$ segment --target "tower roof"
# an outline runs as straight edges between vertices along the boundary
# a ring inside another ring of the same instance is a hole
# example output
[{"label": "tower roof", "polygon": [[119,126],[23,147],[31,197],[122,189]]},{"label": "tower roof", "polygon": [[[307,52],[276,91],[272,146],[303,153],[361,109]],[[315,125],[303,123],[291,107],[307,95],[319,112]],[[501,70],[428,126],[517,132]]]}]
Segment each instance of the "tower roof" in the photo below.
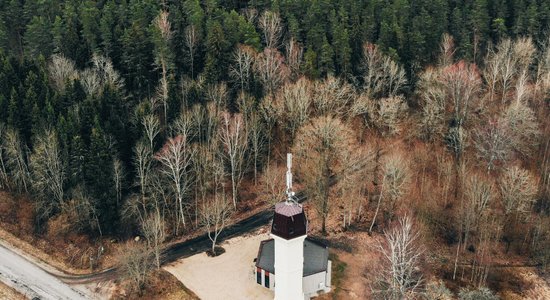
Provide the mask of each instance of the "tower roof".
[{"label": "tower roof", "polygon": [[285,202],[277,203],[275,206],[275,211],[273,220],[271,233],[282,238],[289,240],[306,234],[307,230],[307,221],[302,206],[294,202],[287,201]]},{"label": "tower roof", "polygon": [[[309,238],[306,238],[304,242],[304,250],[303,254],[304,256],[303,277],[322,272],[327,271],[328,263],[328,247],[322,243]],[[256,266],[275,275],[276,271],[274,267],[274,240],[272,239],[261,241],[256,264]]]}]

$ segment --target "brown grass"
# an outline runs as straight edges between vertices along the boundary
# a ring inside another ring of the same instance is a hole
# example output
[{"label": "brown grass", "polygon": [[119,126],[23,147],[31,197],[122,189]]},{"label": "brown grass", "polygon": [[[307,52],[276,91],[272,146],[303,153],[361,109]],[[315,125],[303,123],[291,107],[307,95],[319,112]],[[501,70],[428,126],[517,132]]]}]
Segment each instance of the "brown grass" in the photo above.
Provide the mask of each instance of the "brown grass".
[{"label": "brown grass", "polygon": [[24,296],[12,288],[8,286],[1,282],[0,283],[0,299],[18,300],[22,300],[26,299]]},{"label": "brown grass", "polygon": [[47,231],[44,235],[39,235],[35,234],[33,224],[33,210],[31,201],[27,198],[23,197],[14,197],[6,192],[0,191],[0,239],[28,254],[37,259],[65,272],[75,274],[82,274],[91,272],[89,258],[96,255],[98,247],[103,246],[105,250],[98,264],[94,266],[96,270],[110,267],[113,263],[110,253],[113,253],[117,245],[106,240],[92,240],[83,234],[76,234],[58,235]]},{"label": "brown grass", "polygon": [[[127,291],[122,288],[120,288],[114,292],[112,299],[117,300],[127,299],[144,300],[199,300],[199,298],[191,291],[184,286],[180,281],[167,271],[163,270],[159,270],[152,273],[144,289],[141,294],[135,293],[127,293]],[[123,287],[124,283],[121,284]]]}]

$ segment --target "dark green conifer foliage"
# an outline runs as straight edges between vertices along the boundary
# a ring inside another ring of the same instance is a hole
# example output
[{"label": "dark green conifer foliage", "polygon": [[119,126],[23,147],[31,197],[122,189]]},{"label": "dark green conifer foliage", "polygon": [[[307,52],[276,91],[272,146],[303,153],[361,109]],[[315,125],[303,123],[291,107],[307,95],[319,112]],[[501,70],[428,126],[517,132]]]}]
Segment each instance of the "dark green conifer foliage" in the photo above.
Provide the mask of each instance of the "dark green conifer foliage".
[{"label": "dark green conifer foliage", "polygon": [[224,53],[229,53],[230,45],[229,41],[227,40],[223,29],[219,21],[211,19],[207,21],[206,53],[205,68],[205,74],[208,82],[214,83],[226,79],[227,75],[224,71],[229,63],[229,57]]}]

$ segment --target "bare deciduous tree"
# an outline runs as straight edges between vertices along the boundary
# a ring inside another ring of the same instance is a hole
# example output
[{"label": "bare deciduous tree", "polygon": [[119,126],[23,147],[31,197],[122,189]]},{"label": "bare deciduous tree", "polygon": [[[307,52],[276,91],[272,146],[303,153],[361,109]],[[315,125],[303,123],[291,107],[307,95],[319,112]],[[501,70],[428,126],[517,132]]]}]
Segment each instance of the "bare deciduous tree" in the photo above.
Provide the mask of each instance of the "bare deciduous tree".
[{"label": "bare deciduous tree", "polygon": [[539,128],[540,127],[536,117],[534,111],[523,102],[521,101],[516,101],[509,106],[504,112],[501,118],[501,122],[505,123],[509,131],[510,137],[510,145],[516,152],[526,156],[531,155],[538,145],[540,141],[541,132]]},{"label": "bare deciduous tree", "polygon": [[191,74],[191,78],[194,78],[194,60],[196,53],[196,48],[198,47],[199,41],[199,35],[195,26],[194,25],[190,25],[185,28],[185,44],[187,48],[187,50],[189,54],[190,60]]},{"label": "bare deciduous tree", "polygon": [[99,77],[101,81],[102,85],[107,85],[115,89],[119,90],[123,88],[123,80],[118,72],[115,70],[111,60],[107,57],[96,54],[93,54],[92,59],[93,68],[96,73]]},{"label": "bare deciduous tree", "polygon": [[380,278],[373,290],[377,294],[382,298],[395,300],[416,298],[423,280],[422,275],[419,271],[420,262],[423,252],[422,248],[418,244],[419,235],[413,228],[413,224],[409,215],[399,219],[398,225],[393,228],[388,232],[385,232],[385,243],[378,242],[377,247],[383,258],[383,268],[380,273]]},{"label": "bare deciduous tree", "polygon": [[443,87],[439,79],[439,74],[438,70],[429,68],[420,75],[420,79],[418,83],[418,94],[420,98],[421,109],[420,113],[419,132],[421,137],[429,141],[433,141],[443,136],[446,128],[445,117],[446,95]]},{"label": "bare deciduous tree", "polygon": [[506,162],[509,158],[511,150],[511,142],[508,125],[504,123],[497,120],[498,121],[492,121],[486,126],[480,128],[474,132],[474,141],[478,157],[486,162],[488,172],[494,170],[499,163]]},{"label": "bare deciduous tree", "polygon": [[20,137],[18,132],[12,128],[8,128],[3,136],[2,145],[5,150],[6,160],[6,165],[12,182],[18,192],[29,192],[29,180],[30,174],[27,162],[27,149]]},{"label": "bare deciduous tree", "polygon": [[293,38],[291,38],[288,43],[286,47],[286,63],[289,69],[291,80],[295,80],[299,76],[302,63],[303,53],[303,47]]},{"label": "bare deciduous tree", "polygon": [[193,154],[188,144],[187,137],[179,135],[168,140],[161,150],[154,156],[163,166],[161,172],[170,180],[172,189],[174,193],[177,202],[179,221],[186,227],[185,214],[184,197],[190,186],[190,179],[188,175],[188,168],[192,154]]},{"label": "bare deciduous tree", "polygon": [[377,101],[378,106],[374,114],[373,119],[378,128],[382,130],[385,134],[393,135],[399,133],[401,129],[401,124],[404,116],[407,112],[408,107],[403,97],[399,96],[394,96],[396,97],[384,98]]},{"label": "bare deciduous tree", "polygon": [[84,90],[88,96],[93,96],[99,94],[101,90],[102,86],[101,80],[98,75],[94,70],[90,69],[83,70],[85,71],[80,72],[80,81]]},{"label": "bare deciduous tree", "polygon": [[297,158],[296,165],[298,166],[297,173],[300,179],[304,184],[306,190],[317,213],[321,219],[323,233],[326,233],[326,220],[332,209],[333,203],[330,196],[332,186],[331,181],[337,179],[333,176],[346,176],[345,174],[349,172],[358,172],[361,170],[346,164],[351,162],[347,158],[353,156],[348,152],[356,150],[357,143],[350,128],[337,119],[327,116],[312,119],[312,122],[304,126],[298,131],[293,148]]},{"label": "bare deciduous tree", "polygon": [[166,238],[165,229],[165,224],[164,219],[159,210],[150,213],[141,225],[142,232],[144,236],[147,241],[148,246],[150,250],[154,256],[157,269],[160,269],[160,263],[163,245],[162,244]]},{"label": "bare deciduous tree", "polygon": [[113,159],[113,178],[115,186],[116,195],[117,207],[119,206],[122,201],[122,193],[123,185],[125,174],[124,168],[121,160],[117,158]]},{"label": "bare deciduous tree", "polygon": [[329,77],[322,81],[316,81],[313,85],[314,96],[313,97],[313,104],[317,114],[322,115],[346,116],[350,105],[355,97],[354,89],[350,84],[338,78],[331,76],[327,76]]},{"label": "bare deciduous tree", "polygon": [[78,186],[73,189],[69,199],[60,206],[62,214],[67,215],[67,224],[71,230],[78,232],[84,232],[88,230],[98,230],[101,236],[102,234],[97,212],[95,201],[85,193],[82,186]]},{"label": "bare deciduous tree", "polygon": [[501,95],[500,100],[501,105],[505,104],[509,95],[508,95],[518,76],[527,71],[531,64],[536,50],[530,38],[521,38],[513,42],[511,39],[505,39],[500,42],[495,49],[489,48],[486,60],[486,65],[484,73],[486,79],[488,83],[490,100],[492,103],[498,87]]},{"label": "bare deciduous tree", "polygon": [[261,82],[265,89],[267,94],[272,94],[286,79],[288,75],[288,69],[284,62],[284,57],[276,49],[266,48],[265,50],[257,55],[253,66],[257,76],[257,79]]},{"label": "bare deciduous tree", "polygon": [[494,197],[494,188],[492,183],[484,178],[474,174],[469,176],[466,183],[465,194],[465,200],[462,204],[461,211],[462,231],[464,235],[463,246],[468,244],[471,232],[477,230],[482,222],[483,218],[487,216],[489,206]]},{"label": "bare deciduous tree", "polygon": [[205,227],[208,236],[212,243],[211,251],[214,256],[216,255],[215,248],[219,236],[224,229],[231,215],[232,211],[231,205],[226,196],[222,186],[220,186],[223,179],[223,171],[217,173],[217,186],[210,200],[206,201],[203,205],[201,211],[201,222]]},{"label": "bare deciduous tree", "polygon": [[534,89],[536,93],[536,98],[543,98],[550,88],[550,36],[543,44],[537,60],[538,62],[537,66],[536,79]]},{"label": "bare deciduous tree", "polygon": [[7,127],[2,123],[0,121],[0,188],[8,189],[9,191],[10,185],[7,168],[6,167],[6,152],[5,145],[4,141]]},{"label": "bare deciduous tree", "polygon": [[123,81],[118,72],[114,68],[110,59],[97,54],[93,54],[92,59],[92,68],[89,68],[79,73],[80,81],[86,93],[90,96],[100,94],[102,94],[106,86],[116,90],[119,90],[123,88]]},{"label": "bare deciduous tree", "polygon": [[361,215],[366,192],[366,185],[367,181],[365,179],[371,169],[372,163],[373,153],[369,152],[365,153],[360,149],[356,149],[353,151],[343,153],[345,156],[341,159],[344,161],[344,165],[349,166],[353,169],[338,175],[339,181],[337,187],[339,191],[340,205],[343,209],[342,214],[343,228],[346,228],[350,226],[354,217],[359,218]]},{"label": "bare deciduous tree", "polygon": [[286,191],[286,186],[285,175],[286,169],[275,164],[269,164],[265,168],[261,178],[262,192],[265,196],[267,202],[274,205],[275,203],[279,202],[283,199],[285,199]]},{"label": "bare deciduous tree", "polygon": [[168,99],[169,88],[168,85],[168,73],[172,66],[172,61],[170,45],[173,33],[171,29],[171,24],[168,18],[169,14],[167,11],[161,10],[153,22],[158,35],[157,40],[158,38],[155,54],[155,63],[161,70],[160,84],[157,90],[157,97],[162,101],[164,113],[163,116],[163,124],[166,125],[167,121]]},{"label": "bare deciduous tree", "polygon": [[232,116],[226,112],[223,115],[223,124],[220,129],[220,140],[224,149],[224,153],[230,165],[230,172],[232,188],[232,197],[234,208],[236,208],[238,194],[238,190],[244,174],[246,159],[245,154],[248,149],[248,131],[244,124],[242,115],[236,114]]},{"label": "bare deciduous tree", "polygon": [[280,40],[282,36],[282,23],[278,13],[269,11],[264,11],[262,15],[260,16],[259,21],[259,26],[262,30],[264,35],[264,41],[266,45],[266,48],[270,49],[274,49],[278,48]]},{"label": "bare deciduous tree", "polygon": [[154,140],[159,133],[160,131],[160,123],[158,117],[153,114],[149,114],[144,116],[141,123],[145,131],[146,136],[148,140],[150,149],[152,152],[154,149]]},{"label": "bare deciduous tree", "polygon": [[382,184],[380,193],[378,197],[377,205],[373,219],[368,232],[372,232],[372,229],[376,221],[378,213],[384,203],[385,221],[390,222],[393,217],[398,202],[408,190],[409,178],[409,173],[408,166],[402,155],[397,153],[387,156],[384,160],[382,171]]},{"label": "bare deciduous tree", "polygon": [[139,293],[142,291],[150,273],[154,268],[154,259],[152,253],[145,244],[137,242],[126,242],[120,249],[117,255],[117,259],[123,278],[124,278],[130,281],[130,287]]},{"label": "bare deciduous tree", "polygon": [[61,150],[59,146],[57,135],[53,130],[47,130],[37,136],[33,151],[29,159],[29,167],[31,172],[32,184],[32,189],[37,201],[42,203],[36,207],[41,209],[38,212],[39,216],[45,218],[49,217],[55,208],[63,205],[64,197],[64,190],[65,172],[61,157]]},{"label": "bare deciduous tree", "polygon": [[404,69],[395,62],[388,56],[381,53],[377,46],[373,44],[367,43],[363,46],[363,59],[362,68],[363,70],[364,88],[369,97],[395,97],[407,82]]},{"label": "bare deciduous tree", "polygon": [[209,85],[208,85],[206,89],[206,96],[207,100],[212,102],[215,106],[215,113],[218,114],[223,110],[224,110],[227,103],[228,92],[227,85],[225,82]]},{"label": "bare deciduous tree", "polygon": [[260,112],[258,112],[256,108],[255,99],[244,94],[241,94],[238,99],[239,109],[245,118],[244,121],[247,129],[251,154],[253,158],[254,184],[257,185],[258,171],[259,165],[265,154],[265,149],[268,143],[267,130],[266,126]]},{"label": "bare deciduous tree", "polygon": [[64,92],[66,83],[71,80],[78,79],[78,73],[75,66],[74,62],[67,58],[62,55],[54,54],[48,67],[50,78],[55,89],[60,92]]},{"label": "bare deciduous tree", "polygon": [[279,120],[284,120],[285,128],[290,131],[291,136],[294,136],[299,127],[300,127],[308,121],[310,114],[310,107],[312,102],[313,92],[313,84],[307,79],[302,77],[297,82],[285,84],[277,94],[274,100],[274,106]]},{"label": "bare deciduous tree", "polygon": [[233,59],[234,63],[230,66],[229,70],[229,74],[235,83],[237,83],[242,92],[249,89],[250,81],[252,74],[252,65],[254,60],[255,52],[251,47],[243,45],[239,45],[235,51],[233,55]]},{"label": "bare deciduous tree", "polygon": [[452,36],[446,33],[444,33],[441,42],[440,47],[439,66],[445,67],[446,66],[451,65],[454,61],[454,55],[456,50],[455,47],[454,40]]},{"label": "bare deciduous tree", "polygon": [[477,96],[481,88],[481,80],[479,74],[475,65],[461,61],[443,69],[441,75],[441,84],[442,82],[446,94],[445,95],[448,100],[448,106],[452,113],[452,120],[456,123],[456,127],[464,126],[463,125],[469,114],[476,108],[478,99]]},{"label": "bare deciduous tree", "polygon": [[152,157],[153,153],[151,148],[143,142],[138,142],[134,150],[134,165],[136,173],[136,180],[140,190],[140,195],[134,201],[136,205],[133,210],[136,211],[141,223],[145,219],[145,215],[147,212],[147,204],[148,192],[151,176],[152,162],[153,164]]},{"label": "bare deciduous tree", "polygon": [[506,214],[514,213],[526,213],[530,211],[531,206],[535,200],[535,197],[537,193],[537,188],[535,180],[528,170],[515,166],[513,166],[506,169],[499,180],[499,186],[502,198],[504,209]]}]

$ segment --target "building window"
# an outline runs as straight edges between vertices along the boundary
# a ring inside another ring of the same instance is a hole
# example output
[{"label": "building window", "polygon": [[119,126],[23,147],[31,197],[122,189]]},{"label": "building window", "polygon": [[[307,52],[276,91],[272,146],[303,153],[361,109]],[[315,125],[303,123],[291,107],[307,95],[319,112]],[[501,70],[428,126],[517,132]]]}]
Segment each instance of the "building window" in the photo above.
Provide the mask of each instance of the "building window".
[{"label": "building window", "polygon": [[257,280],[257,284],[261,284],[260,285],[262,284],[261,277],[261,269],[259,268],[257,268],[256,273]]},{"label": "building window", "polygon": [[265,287],[269,288],[269,282],[270,284],[269,279],[269,272],[266,271],[265,274],[265,284],[264,282]]}]

